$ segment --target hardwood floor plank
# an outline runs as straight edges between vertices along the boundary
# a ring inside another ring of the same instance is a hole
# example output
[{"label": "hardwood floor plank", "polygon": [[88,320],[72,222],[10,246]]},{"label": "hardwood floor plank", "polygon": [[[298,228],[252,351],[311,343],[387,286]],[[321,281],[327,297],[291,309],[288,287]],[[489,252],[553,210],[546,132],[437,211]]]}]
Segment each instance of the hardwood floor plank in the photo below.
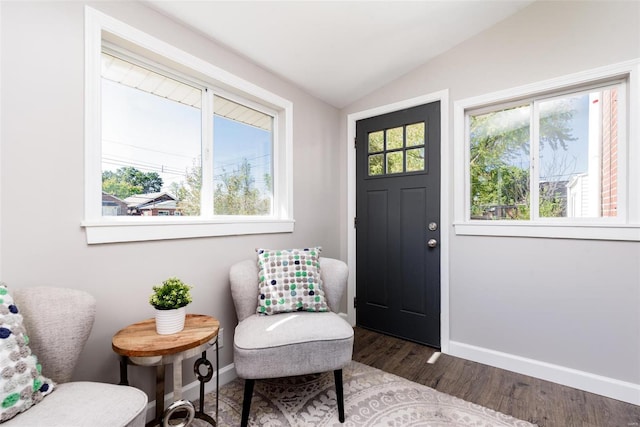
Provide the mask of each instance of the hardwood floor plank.
[{"label": "hardwood floor plank", "polygon": [[435,364],[426,364],[436,349],[356,327],[353,359],[357,361],[383,370],[446,393],[539,425],[541,427],[640,427],[640,406],[630,404],[546,381],[443,354]]}]

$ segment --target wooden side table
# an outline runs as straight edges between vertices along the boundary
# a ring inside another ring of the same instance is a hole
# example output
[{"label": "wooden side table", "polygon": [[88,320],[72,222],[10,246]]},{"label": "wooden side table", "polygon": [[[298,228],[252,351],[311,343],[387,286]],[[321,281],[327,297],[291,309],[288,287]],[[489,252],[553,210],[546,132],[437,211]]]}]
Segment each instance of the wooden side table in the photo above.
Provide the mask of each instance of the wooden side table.
[{"label": "wooden side table", "polygon": [[[182,361],[201,353],[201,357],[194,363],[194,372],[200,382],[200,397],[199,410],[195,411],[195,417],[206,421],[213,426],[217,426],[218,408],[219,372],[218,343],[219,321],[213,317],[204,315],[192,314],[187,314],[184,329],[180,332],[168,335],[160,335],[156,333],[155,319],[149,319],[130,325],[119,331],[112,338],[112,349],[121,356],[120,367],[120,384],[128,385],[127,365],[132,364],[142,366],[156,366],[156,418],[147,424],[147,427],[158,425],[162,425],[164,417],[164,389],[165,367],[169,364],[173,365],[174,402],[182,400]],[[206,350],[215,345],[216,354],[216,416],[215,420],[204,412],[204,385],[213,377],[213,367],[206,357]],[[207,369],[205,376],[199,371],[203,364]]]}]

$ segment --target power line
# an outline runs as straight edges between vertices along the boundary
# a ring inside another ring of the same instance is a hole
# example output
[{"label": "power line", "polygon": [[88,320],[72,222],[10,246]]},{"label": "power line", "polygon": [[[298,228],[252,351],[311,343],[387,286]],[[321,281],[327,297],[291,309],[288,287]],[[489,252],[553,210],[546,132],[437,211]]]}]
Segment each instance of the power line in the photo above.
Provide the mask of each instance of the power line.
[{"label": "power line", "polygon": [[172,156],[182,157],[191,159],[195,158],[193,156],[184,154],[159,150],[138,145],[114,140],[106,138],[103,138],[102,141],[106,141],[110,143],[120,145],[132,147],[144,151],[149,151],[158,153],[165,154]]}]

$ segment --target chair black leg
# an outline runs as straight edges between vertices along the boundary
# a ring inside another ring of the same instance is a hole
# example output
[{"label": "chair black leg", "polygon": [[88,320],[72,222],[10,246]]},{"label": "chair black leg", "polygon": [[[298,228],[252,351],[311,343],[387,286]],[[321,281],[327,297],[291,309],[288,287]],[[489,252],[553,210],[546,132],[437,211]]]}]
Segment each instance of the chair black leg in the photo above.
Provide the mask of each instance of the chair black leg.
[{"label": "chair black leg", "polygon": [[241,427],[247,427],[248,423],[251,403],[255,381],[254,379],[246,379],[245,381],[244,394],[242,414],[241,423]]},{"label": "chair black leg", "polygon": [[345,418],[344,409],[343,383],[342,371],[343,370],[339,369],[334,371],[335,385],[336,391],[336,395],[338,407],[339,419],[340,423],[344,423]]}]

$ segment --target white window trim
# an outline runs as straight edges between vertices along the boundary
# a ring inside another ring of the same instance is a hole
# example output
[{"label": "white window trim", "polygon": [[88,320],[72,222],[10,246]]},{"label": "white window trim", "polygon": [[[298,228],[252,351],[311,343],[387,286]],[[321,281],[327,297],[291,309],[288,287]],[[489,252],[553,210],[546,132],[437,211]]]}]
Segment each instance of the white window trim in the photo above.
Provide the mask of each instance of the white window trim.
[{"label": "white window trim", "polygon": [[[640,58],[591,70],[497,92],[456,101],[454,105],[454,226],[456,235],[493,236],[610,240],[640,241],[640,168],[630,166],[640,164],[640,145],[638,124],[640,117]],[[621,192],[624,199],[620,216],[617,220],[602,217],[596,220],[580,219],[573,219],[569,221],[519,221],[499,220],[493,221],[471,220],[469,216],[470,209],[469,146],[466,136],[467,123],[466,112],[493,104],[501,104],[521,98],[528,98],[546,93],[574,88],[627,76],[628,109],[620,138],[620,177],[627,178],[621,180]]]},{"label": "white window trim", "polygon": [[[86,232],[88,244],[252,234],[293,232],[293,104],[285,99],[128,25],[86,5],[85,11],[85,217],[81,224]],[[186,67],[208,78],[212,83],[249,99],[255,99],[278,112],[274,124],[273,166],[274,170],[273,216],[193,217],[134,218],[103,217],[101,210],[101,143],[100,82],[102,39],[103,32],[109,33]]]}]

